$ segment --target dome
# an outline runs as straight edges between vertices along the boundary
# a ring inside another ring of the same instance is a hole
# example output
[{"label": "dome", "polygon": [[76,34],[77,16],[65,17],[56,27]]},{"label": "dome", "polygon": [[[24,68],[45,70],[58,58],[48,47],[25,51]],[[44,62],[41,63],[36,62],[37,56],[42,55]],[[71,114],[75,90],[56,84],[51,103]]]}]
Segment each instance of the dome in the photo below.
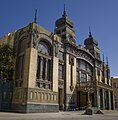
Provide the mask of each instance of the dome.
[{"label": "dome", "polygon": [[61,25],[66,24],[72,28],[73,28],[73,24],[74,25],[70,18],[67,16],[63,16],[57,20],[56,21],[56,25],[55,23],[56,27],[59,27]]},{"label": "dome", "polygon": [[72,21],[67,15],[65,8],[65,4],[64,6],[64,9],[62,17],[57,20],[56,21],[55,25],[57,26],[55,27],[63,26],[65,24],[69,26],[71,28],[73,28],[74,25]]},{"label": "dome", "polygon": [[92,37],[90,37],[86,39],[85,38],[84,45],[88,45],[93,43],[94,44],[97,46],[98,46],[98,42]]},{"label": "dome", "polygon": [[96,44],[94,45],[98,46],[98,44],[97,40],[96,40],[92,37],[91,32],[89,32],[89,36],[86,40],[85,38],[84,45]]}]

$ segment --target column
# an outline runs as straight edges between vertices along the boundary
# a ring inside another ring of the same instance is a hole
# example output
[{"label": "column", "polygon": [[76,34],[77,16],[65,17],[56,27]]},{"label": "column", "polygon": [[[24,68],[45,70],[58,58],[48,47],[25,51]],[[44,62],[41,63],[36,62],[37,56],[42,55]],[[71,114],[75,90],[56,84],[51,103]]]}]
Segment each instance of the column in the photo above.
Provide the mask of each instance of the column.
[{"label": "column", "polygon": [[81,71],[79,71],[79,84],[81,81]]},{"label": "column", "polygon": [[88,73],[86,77],[87,81],[88,83]]},{"label": "column", "polygon": [[109,110],[111,110],[111,93],[112,92],[108,91],[108,95],[109,99],[108,103],[109,105]]},{"label": "column", "polygon": [[103,108],[104,111],[105,107],[105,98],[104,93],[105,95],[104,91],[105,92],[103,88],[102,91],[102,96]]},{"label": "column", "polygon": [[39,74],[39,78],[42,79],[42,75],[43,65],[43,57],[40,57],[40,67],[39,65],[40,69]]},{"label": "column", "polygon": [[47,79],[47,71],[48,59],[45,59],[45,76],[44,77],[46,81]]},{"label": "column", "polygon": [[100,96],[99,89],[98,87],[95,93],[94,91],[94,107],[96,107],[100,108]]},{"label": "column", "polygon": [[112,108],[114,111],[115,107],[115,103],[114,96],[113,92],[111,92],[112,102]]}]

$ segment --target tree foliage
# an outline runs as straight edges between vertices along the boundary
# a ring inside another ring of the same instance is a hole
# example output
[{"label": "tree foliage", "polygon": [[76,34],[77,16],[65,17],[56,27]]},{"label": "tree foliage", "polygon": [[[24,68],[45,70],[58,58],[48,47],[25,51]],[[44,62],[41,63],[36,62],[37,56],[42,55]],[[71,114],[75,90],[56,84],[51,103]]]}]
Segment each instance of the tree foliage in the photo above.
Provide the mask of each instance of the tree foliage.
[{"label": "tree foliage", "polygon": [[0,45],[0,71],[2,74],[3,79],[10,80],[13,78],[14,64],[14,57],[13,48],[9,47],[11,46],[5,45]]}]

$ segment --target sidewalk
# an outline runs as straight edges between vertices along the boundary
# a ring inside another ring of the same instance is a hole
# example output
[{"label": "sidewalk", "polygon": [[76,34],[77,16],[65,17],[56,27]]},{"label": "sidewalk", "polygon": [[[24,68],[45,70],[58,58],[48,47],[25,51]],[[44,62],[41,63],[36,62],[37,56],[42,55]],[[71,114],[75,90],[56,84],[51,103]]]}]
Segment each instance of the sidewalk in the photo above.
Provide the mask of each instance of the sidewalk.
[{"label": "sidewalk", "polygon": [[86,115],[81,115],[85,112],[83,111],[74,111],[66,112],[50,113],[32,113],[28,114],[14,113],[0,112],[0,120],[79,120],[77,119],[84,120],[118,120],[118,111],[106,110],[102,112],[104,112],[104,114],[100,114]]},{"label": "sidewalk", "polygon": [[103,113],[107,115],[116,115],[114,114],[118,115],[118,111],[116,110],[102,110]]}]

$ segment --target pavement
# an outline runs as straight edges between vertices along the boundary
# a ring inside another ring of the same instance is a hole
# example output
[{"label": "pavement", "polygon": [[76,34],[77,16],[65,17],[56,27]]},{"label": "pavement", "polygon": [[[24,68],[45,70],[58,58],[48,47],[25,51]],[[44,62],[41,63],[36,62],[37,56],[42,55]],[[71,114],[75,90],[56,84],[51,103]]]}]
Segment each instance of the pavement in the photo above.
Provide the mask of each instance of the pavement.
[{"label": "pavement", "polygon": [[103,114],[99,114],[87,115],[83,115],[84,111],[74,111],[66,112],[50,113],[32,113],[24,114],[18,113],[14,113],[0,112],[0,120],[118,120],[118,111],[112,110],[105,110],[101,112],[105,113]]}]

